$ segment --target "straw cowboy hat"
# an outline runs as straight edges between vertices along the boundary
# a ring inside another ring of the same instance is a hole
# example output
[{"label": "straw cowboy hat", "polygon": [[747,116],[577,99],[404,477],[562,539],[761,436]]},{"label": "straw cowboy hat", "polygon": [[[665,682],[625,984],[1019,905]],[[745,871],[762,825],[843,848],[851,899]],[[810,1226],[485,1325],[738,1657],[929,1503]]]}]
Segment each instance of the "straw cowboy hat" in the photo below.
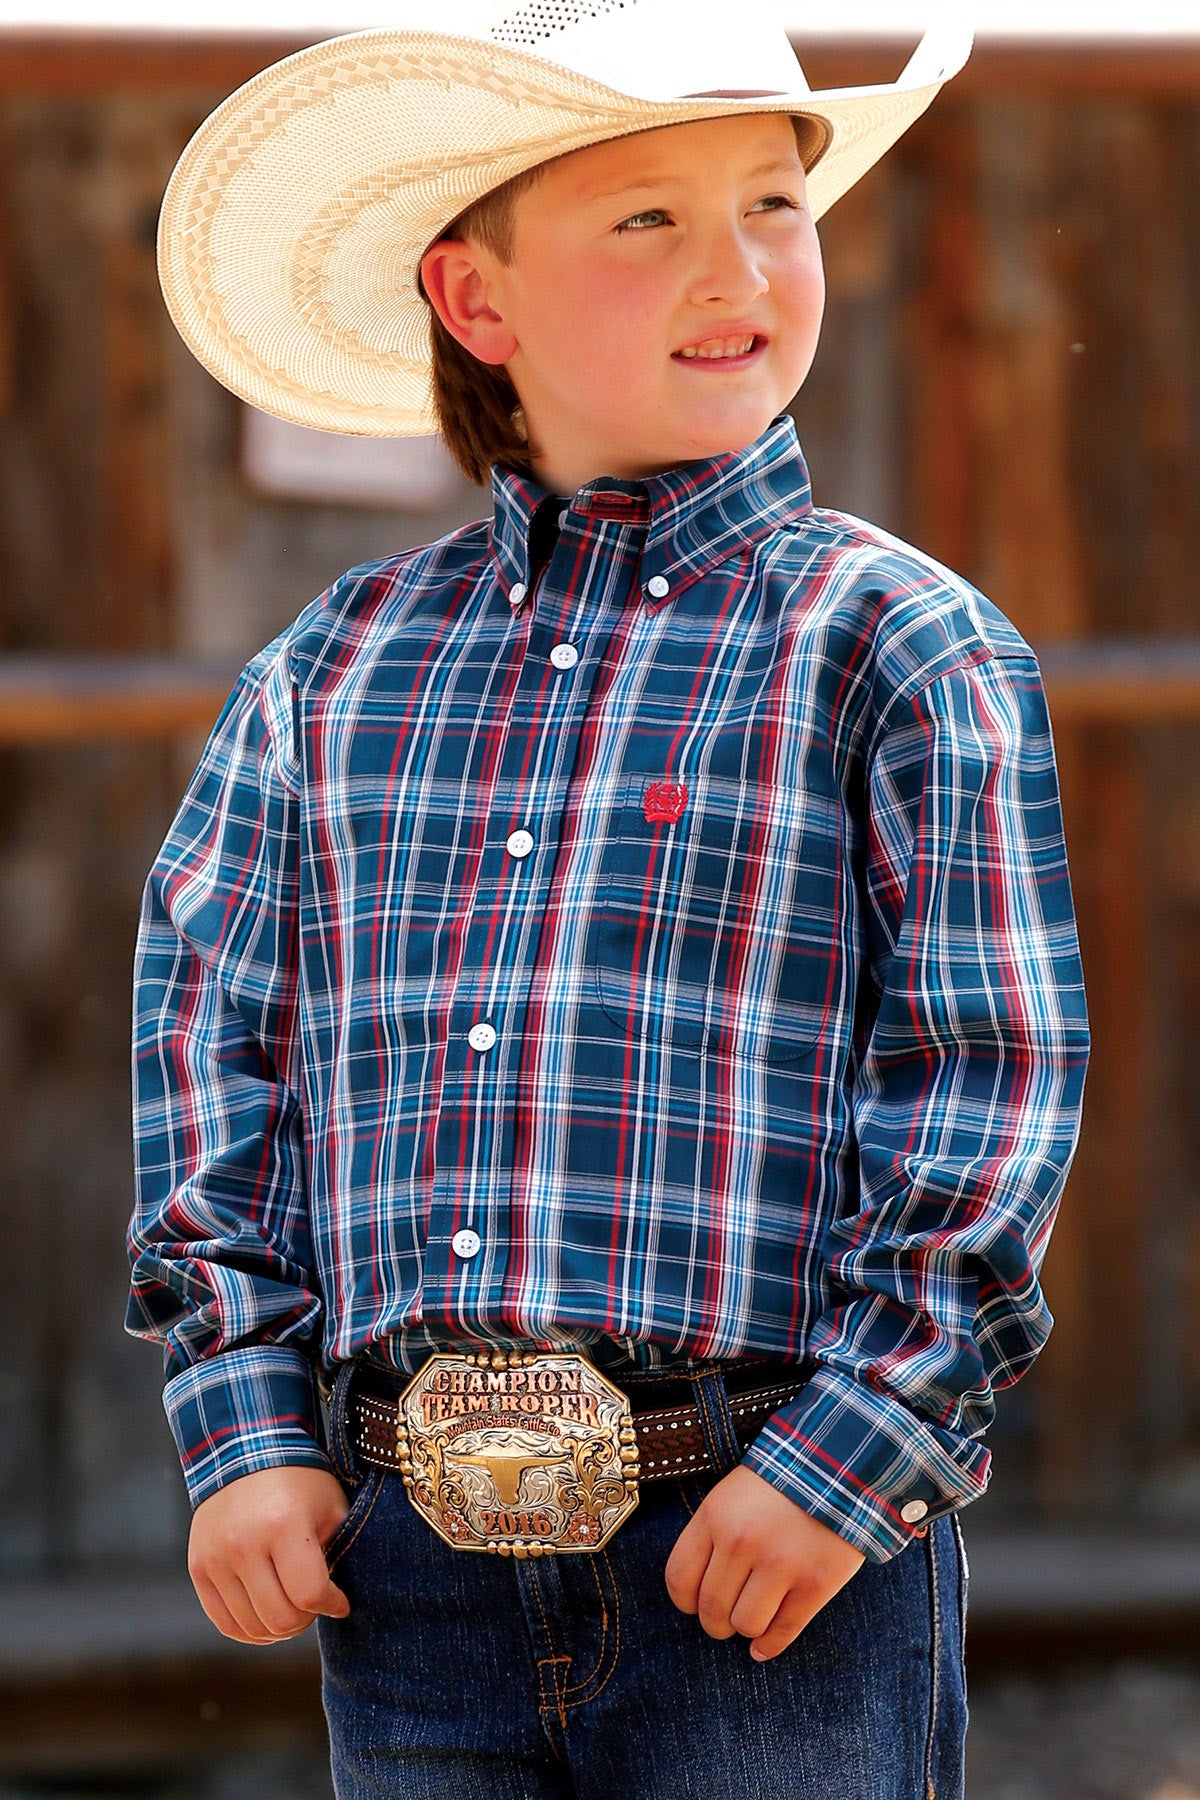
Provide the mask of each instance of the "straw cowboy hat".
[{"label": "straw cowboy hat", "polygon": [[807,191],[818,217],[853,185],[922,113],[970,52],[971,32],[955,23],[928,32],[896,83],[811,92],[771,0],[561,0],[397,0],[397,23],[320,42],[266,69],[225,100],[200,127],[173,170],[158,229],[160,277],[170,314],[192,352],[215,377],[255,407],[305,426],[372,437],[431,433],[430,315],[416,284],[422,253],[469,204],[533,164],[640,130],[741,113],[782,112],[814,122]]}]

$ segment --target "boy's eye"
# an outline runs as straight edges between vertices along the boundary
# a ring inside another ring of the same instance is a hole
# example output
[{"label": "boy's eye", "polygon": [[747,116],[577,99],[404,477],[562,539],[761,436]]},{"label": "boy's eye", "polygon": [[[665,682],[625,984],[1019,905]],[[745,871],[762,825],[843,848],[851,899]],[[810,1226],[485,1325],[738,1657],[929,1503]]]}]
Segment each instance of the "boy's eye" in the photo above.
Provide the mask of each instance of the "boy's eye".
[{"label": "boy's eye", "polygon": [[[614,228],[619,233],[629,231],[641,231],[649,228],[654,224],[667,219],[669,215],[663,209],[649,209],[643,212],[633,215]],[[777,194],[764,197],[749,210],[756,210],[760,208],[797,210],[797,203],[787,195]]]},{"label": "boy's eye", "polygon": [[635,215],[615,226],[616,232],[644,229],[644,222],[648,220],[663,220],[667,215],[660,209],[651,209]]}]

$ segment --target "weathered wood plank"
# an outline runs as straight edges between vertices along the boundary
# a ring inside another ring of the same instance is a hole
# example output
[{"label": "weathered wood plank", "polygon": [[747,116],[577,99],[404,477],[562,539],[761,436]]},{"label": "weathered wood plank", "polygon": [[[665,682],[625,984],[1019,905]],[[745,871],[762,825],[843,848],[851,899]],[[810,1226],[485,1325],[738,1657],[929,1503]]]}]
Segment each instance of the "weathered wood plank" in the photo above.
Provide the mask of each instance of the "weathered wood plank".
[{"label": "weathered wood plank", "polygon": [[174,91],[230,91],[266,66],[313,41],[291,34],[138,33],[121,31],[0,29],[0,93],[54,96],[125,93],[153,94]]},{"label": "weathered wood plank", "polygon": [[[0,92],[49,95],[210,89],[230,91],[274,61],[319,40],[321,34],[157,32],[9,28],[0,30]],[[1062,96],[1176,98],[1200,93],[1200,38],[1150,41],[1134,38],[1079,43],[1069,39],[1028,42],[983,37],[956,85],[956,91],[973,95],[1009,92]],[[912,45],[912,39],[868,39],[845,43],[793,36],[812,87],[894,80]]]},{"label": "weathered wood plank", "polygon": [[1054,723],[1090,721],[1132,724],[1200,719],[1200,637],[1145,639],[1093,639],[1039,646],[1038,653]]},{"label": "weathered wood plank", "polygon": [[102,350],[103,394],[100,441],[103,488],[100,582],[95,597],[97,639],[113,649],[165,648],[172,636],[171,600],[174,586],[170,441],[167,416],[167,334],[171,329],[163,309],[156,268],[155,229],[158,207],[177,150],[168,122],[145,106],[130,109],[106,144],[106,200],[114,215],[99,247],[97,307]]},{"label": "weathered wood plank", "polygon": [[[1147,1225],[1153,1216],[1151,1153],[1155,1144],[1154,1096],[1159,1067],[1152,985],[1156,878],[1151,850],[1154,826],[1131,727],[1108,720],[1089,724],[1082,737],[1068,831],[1093,1044],[1083,1130],[1066,1206],[1075,1210],[1066,1248],[1077,1256],[1073,1285],[1064,1284],[1063,1297],[1076,1301],[1082,1317],[1067,1326],[1078,1350],[1080,1328],[1086,1344],[1085,1360],[1061,1370],[1051,1357],[1041,1375],[1064,1374],[1078,1412],[1063,1444],[1047,1437],[1042,1446],[1049,1494],[1059,1512],[1080,1504],[1090,1491],[1116,1495],[1132,1480],[1143,1440],[1142,1390],[1150,1376],[1145,1364],[1147,1277],[1153,1254]],[[1082,1448],[1082,1466],[1071,1454]]]},{"label": "weathered wood plank", "polygon": [[906,146],[919,182],[922,236],[920,270],[904,300],[912,436],[921,453],[906,459],[908,530],[914,540],[953,568],[972,573],[980,567],[981,495],[984,483],[978,427],[981,293],[983,272],[978,214],[979,148],[972,118],[955,95],[932,116],[921,139]]},{"label": "weathered wood plank", "polygon": [[[1090,1216],[1088,1211],[1090,1142],[1082,1144],[1064,1193],[1041,1279],[1056,1324],[1032,1377],[1039,1406],[1036,1442],[1030,1462],[1030,1499],[1051,1517],[1068,1510],[1087,1486],[1094,1452],[1091,1423],[1095,1384],[1093,1367],[1095,1338],[1089,1279]],[[1051,693],[1061,800],[1072,872],[1088,844],[1087,726],[1076,719],[1063,720],[1062,691]],[[1086,898],[1076,887],[1076,910],[1081,910]],[[1058,646],[1069,658],[1080,646]],[[1004,1483],[1002,1454],[997,1479]]]},{"label": "weathered wood plank", "polygon": [[226,663],[163,657],[54,657],[11,655],[0,658],[0,744],[62,743],[110,739],[160,738],[210,727],[220,711],[238,671]]}]

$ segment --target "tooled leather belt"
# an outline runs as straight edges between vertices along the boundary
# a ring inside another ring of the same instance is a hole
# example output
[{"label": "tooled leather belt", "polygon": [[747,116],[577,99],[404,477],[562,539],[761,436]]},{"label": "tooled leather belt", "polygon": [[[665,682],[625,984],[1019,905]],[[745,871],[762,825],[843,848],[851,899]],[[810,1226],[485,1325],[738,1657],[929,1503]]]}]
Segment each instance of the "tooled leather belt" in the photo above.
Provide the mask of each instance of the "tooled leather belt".
[{"label": "tooled leather belt", "polygon": [[[699,1411],[695,1402],[666,1406],[645,1402],[664,1397],[664,1382],[629,1381],[626,1388],[636,1440],[641,1481],[674,1479],[713,1468]],[[368,1363],[360,1363],[349,1398],[349,1436],[357,1456],[367,1465],[399,1473],[403,1458],[398,1447],[399,1391],[406,1378],[375,1371]],[[748,1447],[771,1415],[800,1391],[804,1377],[746,1388],[742,1385],[753,1378],[751,1366],[762,1372],[773,1365],[758,1362],[732,1373],[725,1368],[729,1407],[739,1447]],[[670,1385],[678,1388],[683,1378],[676,1376]]]}]

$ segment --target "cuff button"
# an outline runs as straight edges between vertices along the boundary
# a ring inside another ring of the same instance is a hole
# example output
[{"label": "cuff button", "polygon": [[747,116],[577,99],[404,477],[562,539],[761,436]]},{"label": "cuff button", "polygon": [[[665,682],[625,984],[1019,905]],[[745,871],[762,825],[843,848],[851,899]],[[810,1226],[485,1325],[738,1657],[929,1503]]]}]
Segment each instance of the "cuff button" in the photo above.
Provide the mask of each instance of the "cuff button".
[{"label": "cuff button", "polygon": [[922,1500],[913,1500],[904,1504],[901,1509],[900,1516],[905,1523],[916,1524],[925,1518],[929,1510],[928,1504]]}]

